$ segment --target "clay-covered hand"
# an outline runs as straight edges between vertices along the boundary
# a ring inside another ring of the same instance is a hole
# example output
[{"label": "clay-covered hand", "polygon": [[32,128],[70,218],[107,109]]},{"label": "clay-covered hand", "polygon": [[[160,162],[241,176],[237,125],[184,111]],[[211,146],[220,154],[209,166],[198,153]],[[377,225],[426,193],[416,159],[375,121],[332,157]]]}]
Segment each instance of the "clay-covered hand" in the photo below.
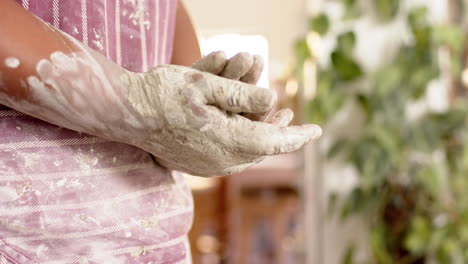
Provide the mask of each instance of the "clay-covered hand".
[{"label": "clay-covered hand", "polygon": [[239,172],[262,160],[265,156],[293,152],[321,134],[320,127],[313,125],[294,127],[286,127],[292,116],[290,111],[279,112],[270,124],[252,121],[236,113],[264,113],[271,109],[276,99],[276,95],[273,91],[238,81],[231,80],[187,67],[167,65],[157,67],[146,73],[138,73],[128,72],[95,52],[85,48],[70,55],[59,52],[53,53],[50,58],[41,60],[36,67],[37,75],[32,75],[26,78],[26,84],[30,90],[30,100],[18,100],[0,92],[1,103],[57,125],[116,141],[127,143],[142,148],[157,157],[161,164],[170,169],[175,169],[201,176],[225,175]]},{"label": "clay-covered hand", "polygon": [[[191,66],[195,69],[202,71],[207,72],[233,80],[237,80],[255,85],[257,84],[263,72],[264,66],[264,61],[262,57],[258,55],[252,55],[246,52],[241,52],[228,59],[223,51],[217,51],[211,53],[197,61]],[[251,120],[269,122],[272,118],[274,108],[265,113],[255,114],[245,113],[241,114]],[[293,112],[289,109],[282,109],[276,115],[277,116],[281,115],[285,118],[291,121],[293,117]]]},{"label": "clay-covered hand", "polygon": [[236,113],[263,113],[271,109],[276,99],[274,92],[245,83],[231,80],[187,67],[166,65],[157,67],[146,73],[135,73],[126,71],[92,50],[84,48],[82,50],[71,54],[56,52],[36,65],[36,74],[27,77],[25,83],[30,91],[30,97],[26,100],[19,100],[0,91],[0,103],[14,108],[33,116],[63,127],[140,147],[157,157],[161,164],[171,169],[175,169],[202,176],[226,175],[239,172],[258,162],[266,156],[295,151],[321,134],[320,127],[313,125],[294,127],[285,127],[290,120],[291,112],[280,112],[270,124],[252,121]]},{"label": "clay-covered hand", "polygon": [[256,85],[260,78],[264,68],[264,61],[260,55],[252,55],[248,53],[244,52],[239,53],[227,60],[226,54],[222,51],[216,51],[204,57],[196,62],[192,65],[193,68],[204,72],[207,72],[233,80],[238,80],[242,82],[253,84]]},{"label": "clay-covered hand", "polygon": [[286,127],[289,112],[280,112],[270,124],[252,121],[236,113],[263,113],[269,111],[275,102],[277,96],[271,90],[259,88],[249,84],[220,77],[212,74],[181,66],[166,65],[157,67],[148,73],[140,74],[130,73],[125,76],[129,94],[128,99],[134,110],[146,120],[145,124],[152,124],[136,134],[129,143],[139,146],[157,157],[161,164],[167,167],[202,176],[226,175],[240,172],[261,160],[266,156],[291,152],[297,150],[313,139],[321,135],[321,129],[315,125],[308,125],[297,127]]}]

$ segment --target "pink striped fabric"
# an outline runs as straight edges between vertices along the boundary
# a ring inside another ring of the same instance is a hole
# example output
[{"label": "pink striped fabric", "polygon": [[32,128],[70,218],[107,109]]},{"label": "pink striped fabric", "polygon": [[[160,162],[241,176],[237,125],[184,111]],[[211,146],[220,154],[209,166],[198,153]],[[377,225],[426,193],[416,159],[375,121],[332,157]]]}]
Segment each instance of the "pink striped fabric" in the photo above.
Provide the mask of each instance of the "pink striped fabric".
[{"label": "pink striped fabric", "polygon": [[[190,263],[190,257],[187,236],[193,216],[193,206],[191,194],[179,173],[169,173],[154,163],[149,154],[134,147],[75,132],[46,123],[0,105],[0,263],[111,263]],[[16,0],[26,9],[79,40],[131,71],[145,71],[156,65],[169,62],[173,38],[176,0]]]}]

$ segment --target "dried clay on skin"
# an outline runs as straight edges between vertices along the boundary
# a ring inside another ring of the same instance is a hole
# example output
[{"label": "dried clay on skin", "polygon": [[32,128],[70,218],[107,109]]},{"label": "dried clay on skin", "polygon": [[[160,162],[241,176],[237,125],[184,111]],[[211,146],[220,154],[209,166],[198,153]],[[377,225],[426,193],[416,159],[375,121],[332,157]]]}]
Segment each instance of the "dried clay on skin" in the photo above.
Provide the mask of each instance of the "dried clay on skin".
[{"label": "dried clay on skin", "polygon": [[6,67],[15,69],[15,68],[19,67],[20,63],[19,59],[13,57],[9,57],[5,59],[5,65]]}]

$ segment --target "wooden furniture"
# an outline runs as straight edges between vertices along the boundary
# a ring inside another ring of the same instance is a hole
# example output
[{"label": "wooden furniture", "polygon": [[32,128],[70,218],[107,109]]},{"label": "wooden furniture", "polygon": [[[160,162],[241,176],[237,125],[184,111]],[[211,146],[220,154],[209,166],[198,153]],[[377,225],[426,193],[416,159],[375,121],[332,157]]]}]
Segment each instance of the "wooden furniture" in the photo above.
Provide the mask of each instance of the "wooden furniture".
[{"label": "wooden furniture", "polygon": [[296,253],[296,233],[300,217],[301,205],[297,189],[299,160],[296,153],[282,156],[270,157],[258,165],[241,174],[232,176],[205,180],[205,188],[197,188],[192,181],[195,203],[195,218],[193,228],[190,234],[194,264],[208,264],[223,263],[238,264],[242,263],[275,264],[301,263]]}]

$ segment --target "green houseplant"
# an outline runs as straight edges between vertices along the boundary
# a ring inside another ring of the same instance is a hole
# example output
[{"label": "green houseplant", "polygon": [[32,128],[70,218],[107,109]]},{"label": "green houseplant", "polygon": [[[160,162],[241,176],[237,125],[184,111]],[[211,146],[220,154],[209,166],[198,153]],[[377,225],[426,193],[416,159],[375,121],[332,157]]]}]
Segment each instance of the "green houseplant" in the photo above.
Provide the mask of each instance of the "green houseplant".
[{"label": "green houseplant", "polygon": [[[414,40],[411,44],[402,45],[396,55],[376,72],[366,73],[352,55],[357,40],[353,31],[344,32],[337,37],[337,44],[330,56],[330,66],[318,69],[317,95],[308,105],[308,116],[311,122],[326,125],[346,103],[352,101],[364,115],[364,122],[359,137],[351,139],[345,137],[337,138],[324,155],[326,159],[339,159],[354,166],[359,174],[359,182],[350,194],[342,199],[341,215],[344,219],[353,214],[365,215],[369,226],[369,246],[373,257],[364,263],[381,264],[451,263],[468,263],[468,151],[467,102],[461,94],[461,84],[455,81],[451,89],[452,98],[449,109],[441,113],[426,112],[417,118],[406,118],[408,106],[426,95],[428,83],[442,75],[438,52],[443,47],[452,53],[449,69],[455,80],[459,80],[463,62],[464,34],[460,27],[445,25],[433,25],[428,22],[426,8],[414,8],[405,16]],[[394,20],[402,0],[375,0],[374,10],[382,24]],[[304,39],[297,42],[296,49],[295,77],[300,81],[305,73],[303,65],[306,60],[313,58],[313,53]],[[311,19],[310,30],[325,36],[330,26],[330,22],[326,14],[320,14]],[[342,0],[346,10],[344,20],[356,19],[362,13],[356,0]],[[351,244],[350,249],[342,263],[355,263]],[[356,83],[366,83],[368,87],[356,90]],[[331,195],[331,205],[335,205],[338,195]],[[460,0],[459,8],[466,8]]]}]

